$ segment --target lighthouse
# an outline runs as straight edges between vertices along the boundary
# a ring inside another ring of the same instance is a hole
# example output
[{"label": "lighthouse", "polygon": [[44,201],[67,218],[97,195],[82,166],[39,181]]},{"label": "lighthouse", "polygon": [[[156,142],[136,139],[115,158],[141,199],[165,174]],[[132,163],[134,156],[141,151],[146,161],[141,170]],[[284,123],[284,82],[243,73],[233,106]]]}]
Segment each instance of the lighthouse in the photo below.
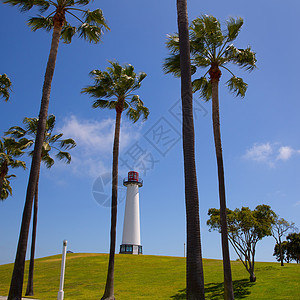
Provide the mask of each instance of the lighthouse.
[{"label": "lighthouse", "polygon": [[128,174],[128,178],[123,179],[123,185],[127,187],[127,191],[126,200],[124,220],[122,241],[122,245],[120,245],[120,254],[142,254],[142,247],[140,237],[140,224],[139,201],[139,187],[142,187],[143,181],[139,177],[139,172],[130,171]]}]

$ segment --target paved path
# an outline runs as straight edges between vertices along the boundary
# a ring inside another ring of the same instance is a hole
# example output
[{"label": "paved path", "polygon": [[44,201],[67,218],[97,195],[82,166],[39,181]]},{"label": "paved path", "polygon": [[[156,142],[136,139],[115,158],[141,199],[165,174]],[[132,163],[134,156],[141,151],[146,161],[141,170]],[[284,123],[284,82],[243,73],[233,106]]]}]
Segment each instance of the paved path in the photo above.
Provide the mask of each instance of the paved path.
[{"label": "paved path", "polygon": [[[7,300],[7,297],[1,296],[0,295],[0,300]],[[26,300],[38,300],[38,299],[24,298],[21,299]]]}]

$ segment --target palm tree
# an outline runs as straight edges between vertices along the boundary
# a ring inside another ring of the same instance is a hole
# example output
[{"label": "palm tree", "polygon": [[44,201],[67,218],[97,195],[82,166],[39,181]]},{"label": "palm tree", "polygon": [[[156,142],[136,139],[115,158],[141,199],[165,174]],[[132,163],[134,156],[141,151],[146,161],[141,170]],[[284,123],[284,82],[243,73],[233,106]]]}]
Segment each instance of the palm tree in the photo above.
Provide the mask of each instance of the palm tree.
[{"label": "palm tree", "polygon": [[12,177],[17,177],[13,174],[9,175],[6,175],[3,181],[3,185],[0,195],[0,200],[2,200],[2,201],[8,198],[9,195],[12,195],[12,189],[10,184],[10,180],[8,180]]},{"label": "palm tree", "polygon": [[125,111],[128,118],[134,122],[137,122],[142,114],[145,121],[149,114],[149,110],[144,105],[144,104],[138,95],[133,94],[134,91],[140,88],[142,80],[146,77],[146,73],[135,74],[133,66],[129,64],[122,66],[117,62],[110,62],[110,67],[105,68],[107,71],[94,70],[90,73],[94,80],[94,85],[85,88],[81,91],[96,99],[93,104],[93,108],[102,108],[114,109],[116,112],[115,131],[114,135],[113,152],[112,183],[111,223],[110,242],[110,250],[108,270],[105,291],[102,300],[110,300],[115,299],[114,294],[114,263],[116,236],[117,206],[118,174],[119,141],[120,135],[121,114]]},{"label": "palm tree", "polygon": [[[103,34],[103,29],[109,29],[100,8],[93,11],[81,8],[93,1],[91,0],[17,0],[5,0],[4,3],[20,7],[20,11],[27,11],[35,7],[39,9],[42,13],[49,9],[53,9],[46,17],[40,16],[29,19],[28,24],[34,32],[39,29],[45,29],[47,32],[53,30],[51,46],[44,79],[38,126],[33,155],[23,214],[21,227],[14,267],[8,299],[21,299],[24,273],[24,267],[30,221],[34,194],[41,161],[41,155],[48,110],[52,80],[54,72],[60,38],[66,43],[70,43],[74,35],[77,34],[82,38],[90,42],[99,43]],[[73,17],[79,22],[79,26],[72,26],[67,20],[67,16]],[[81,12],[82,18],[75,14]]]},{"label": "palm tree", "polygon": [[191,75],[190,49],[188,23],[187,4],[187,0],[177,0],[178,30],[179,34],[178,45],[179,72],[182,74],[181,79],[181,89],[182,109],[183,123],[182,121],[183,144],[184,164],[185,186],[186,219],[187,221],[187,269],[186,273],[187,299],[205,299],[204,288],[204,282],[200,233],[199,206],[199,202],[195,161],[195,151],[193,111]]},{"label": "palm tree", "polygon": [[[9,175],[7,175],[10,167],[13,168],[17,168],[21,167],[26,170],[26,166],[25,162],[17,159],[16,158],[21,156],[24,154],[23,150],[27,147],[26,142],[24,145],[24,141],[20,143],[18,142],[13,138],[3,138],[0,142],[0,186],[1,196],[4,188],[8,186],[6,185],[10,183],[7,180]],[[5,190],[3,194],[6,194]],[[10,190],[9,188],[8,191]]]},{"label": "palm tree", "polygon": [[[231,63],[236,65],[245,70],[252,71],[256,66],[256,58],[250,47],[243,49],[236,48],[232,43],[236,38],[243,24],[243,18],[230,18],[227,22],[227,28],[222,32],[220,23],[215,17],[204,15],[194,20],[190,29],[190,36],[192,63],[192,69],[194,74],[198,68],[209,68],[205,75],[193,81],[193,92],[200,91],[200,97],[206,100],[212,99],[212,110],[213,128],[216,154],[218,171],[220,208],[221,227],[223,262],[224,277],[225,299],[234,299],[233,291],[229,251],[227,232],[226,209],[225,187],[222,148],[221,139],[219,113],[219,99],[218,92],[221,73],[220,67],[226,70],[233,76],[226,82],[227,87],[237,96],[244,97],[247,89],[247,84],[240,78],[236,77],[232,71],[228,69],[227,64]],[[178,45],[178,34],[169,36],[167,45],[171,52],[171,56],[166,59],[164,66],[166,73],[172,73],[176,76],[180,76],[180,71],[178,71],[179,60]],[[208,73],[210,78],[206,79]]]},{"label": "palm tree", "polygon": [[[67,152],[61,150],[66,150],[74,148],[77,145],[73,139],[61,139],[63,135],[62,133],[58,134],[52,134],[56,123],[56,119],[54,115],[50,115],[47,119],[43,146],[42,151],[42,155],[41,159],[47,168],[51,168],[54,163],[54,159],[50,155],[50,153],[53,149],[57,151],[56,157],[61,160],[65,160],[68,165],[71,161],[71,155]],[[33,145],[36,137],[38,124],[38,118],[24,118],[23,123],[25,125],[25,129],[18,126],[11,127],[5,134],[10,135],[15,138],[19,139],[27,144],[29,147]],[[38,174],[38,178],[36,184],[34,199],[33,220],[32,234],[31,247],[31,254],[30,259],[28,280],[27,285],[26,296],[31,296],[34,294],[33,289],[34,258],[35,253],[36,235],[37,222],[38,204],[38,195],[39,173]],[[28,155],[33,156],[33,151],[30,151]]]},{"label": "palm tree", "polygon": [[9,78],[8,78],[6,74],[2,74],[1,76],[0,74],[0,97],[3,97],[5,102],[7,102],[8,101],[10,96],[9,91],[10,93],[12,83],[11,82]]}]

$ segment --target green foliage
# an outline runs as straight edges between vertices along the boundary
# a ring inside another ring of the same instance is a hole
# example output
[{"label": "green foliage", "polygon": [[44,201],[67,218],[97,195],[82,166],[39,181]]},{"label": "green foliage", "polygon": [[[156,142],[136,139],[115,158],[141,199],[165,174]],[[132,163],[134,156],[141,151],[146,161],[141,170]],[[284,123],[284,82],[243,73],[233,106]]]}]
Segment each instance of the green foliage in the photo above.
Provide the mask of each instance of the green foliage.
[{"label": "green foliage", "polygon": [[[73,148],[77,145],[74,140],[69,138],[67,139],[60,139],[63,135],[62,133],[58,134],[52,134],[56,123],[56,119],[54,115],[49,115],[47,119],[46,124],[45,135],[42,150],[42,161],[47,168],[51,168],[54,163],[53,157],[51,159],[50,153],[53,149],[57,152],[56,157],[60,160],[64,160],[68,165],[71,161],[71,155],[67,152],[61,150],[68,150]],[[38,122],[38,118],[29,118],[25,117],[23,121],[25,128],[20,127],[16,126],[11,127],[5,134],[17,139],[28,147],[30,147],[34,144],[37,132]],[[28,153],[31,157],[33,155],[34,149]]]},{"label": "green foliage", "polygon": [[292,233],[287,236],[287,240],[289,244],[289,245],[288,249],[292,259],[296,261],[298,263],[300,263],[300,233]]},{"label": "green foliage", "polygon": [[0,200],[2,201],[8,198],[9,195],[12,195],[12,188],[10,184],[10,180],[9,179],[13,177],[17,177],[16,176],[12,174],[13,175],[6,175],[4,178],[3,185],[0,195]]},{"label": "green foliage", "polygon": [[135,74],[133,65],[127,64],[122,66],[117,62],[109,61],[110,66],[106,68],[106,71],[94,70],[90,72],[90,74],[94,80],[94,85],[82,89],[82,93],[88,94],[91,97],[96,98],[93,104],[93,108],[99,108],[118,109],[122,112],[125,111],[128,118],[134,122],[138,121],[141,116],[146,120],[149,114],[149,110],[145,107],[143,102],[138,95],[132,93],[141,87],[141,82],[146,78],[146,73],[142,72],[139,74]]},{"label": "green foliage", "polygon": [[17,142],[14,138],[3,138],[0,141],[0,178],[1,182],[0,191],[0,199],[3,200],[7,198],[8,196],[12,194],[12,189],[10,185],[10,178],[16,175],[8,175],[9,168],[17,168],[22,167],[20,168],[26,169],[26,165],[24,161],[16,159],[24,154],[24,149],[28,146],[26,141],[21,141]]},{"label": "green foliage", "polygon": [[[220,22],[213,16],[204,15],[193,20],[190,29],[190,47],[192,75],[196,72],[197,68],[212,68],[212,66],[219,68],[223,68],[231,73],[232,77],[225,84],[234,95],[244,97],[247,89],[247,85],[242,79],[235,76],[227,67],[229,63],[237,65],[241,68],[246,70],[251,71],[256,67],[256,59],[255,54],[249,46],[245,49],[238,49],[231,44],[237,37],[243,24],[243,19],[239,17],[235,19],[231,18],[226,22],[227,27],[224,31],[221,28]],[[179,43],[178,33],[172,35],[168,35],[166,45],[170,53],[169,57],[166,58],[163,67],[164,73],[171,73],[176,77],[180,77]],[[207,101],[211,98],[211,85],[209,85],[210,79],[206,78],[208,71],[205,75],[193,81],[194,92],[199,92],[199,96]]]},{"label": "green foliage", "polygon": [[[290,263],[292,260],[292,258],[289,247],[289,243],[287,241],[283,241],[281,244],[281,249],[283,257],[283,259],[286,263]],[[275,256],[276,260],[279,262],[281,261],[281,257],[279,256],[281,255],[280,250],[280,246],[277,242],[277,244],[275,244],[273,256]]]},{"label": "green foliage", "polygon": [[[39,29],[43,29],[47,31],[51,31],[56,26],[61,22],[63,25],[61,34],[61,38],[65,43],[69,43],[72,41],[72,37],[76,34],[80,37],[90,42],[97,43],[101,40],[104,30],[109,30],[108,26],[101,9],[95,9],[94,11],[86,10],[79,8],[87,5],[92,1],[88,0],[76,1],[68,0],[58,0],[54,1],[46,0],[7,0],[3,2],[14,6],[18,6],[22,12],[27,11],[35,7],[37,7],[41,14],[45,12],[49,9],[51,10],[47,16],[43,16],[33,17],[28,20],[28,26],[34,31]],[[80,23],[73,27],[66,19],[68,15]],[[57,25],[53,20],[57,20]]]},{"label": "green foliage", "polygon": [[[253,211],[247,207],[238,208],[233,211],[227,208],[228,238],[238,256],[250,274],[254,272],[254,261],[257,242],[263,238],[272,234],[272,225],[274,224],[276,215],[268,205],[258,205]],[[210,231],[215,230],[221,232],[220,215],[220,209],[210,208],[207,215],[211,216],[207,222]]]},{"label": "green foliage", "polygon": [[0,97],[3,97],[5,102],[7,102],[8,101],[10,96],[11,86],[12,84],[10,80],[7,76],[6,74],[2,74],[1,76],[0,74]]}]

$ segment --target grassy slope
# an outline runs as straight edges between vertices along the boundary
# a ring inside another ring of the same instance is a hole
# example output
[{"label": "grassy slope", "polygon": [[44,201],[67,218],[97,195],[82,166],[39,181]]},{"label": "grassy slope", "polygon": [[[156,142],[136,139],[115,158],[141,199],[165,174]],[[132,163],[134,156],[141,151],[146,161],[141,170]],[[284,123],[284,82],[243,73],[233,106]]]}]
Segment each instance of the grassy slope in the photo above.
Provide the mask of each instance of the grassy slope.
[{"label": "grassy slope", "polygon": [[[125,300],[146,299],[150,300],[167,299],[185,299],[185,259],[177,257],[147,256],[116,255],[115,294],[117,300]],[[236,299],[300,299],[300,265],[286,264],[283,268],[277,263],[256,263],[256,270],[257,282],[253,284],[249,282],[247,273],[240,262],[232,262],[233,279]],[[101,298],[104,288],[108,258],[107,254],[68,254],[67,258],[65,282],[65,300],[94,300]],[[56,299],[59,285],[61,256],[57,255],[36,260],[35,285],[35,297],[44,300]],[[222,270],[222,262],[218,260],[204,260],[206,299],[223,299]],[[0,266],[0,295],[7,295],[12,268],[12,264]],[[25,277],[24,290],[26,289],[26,279]],[[25,268],[27,274],[28,263]]]}]

